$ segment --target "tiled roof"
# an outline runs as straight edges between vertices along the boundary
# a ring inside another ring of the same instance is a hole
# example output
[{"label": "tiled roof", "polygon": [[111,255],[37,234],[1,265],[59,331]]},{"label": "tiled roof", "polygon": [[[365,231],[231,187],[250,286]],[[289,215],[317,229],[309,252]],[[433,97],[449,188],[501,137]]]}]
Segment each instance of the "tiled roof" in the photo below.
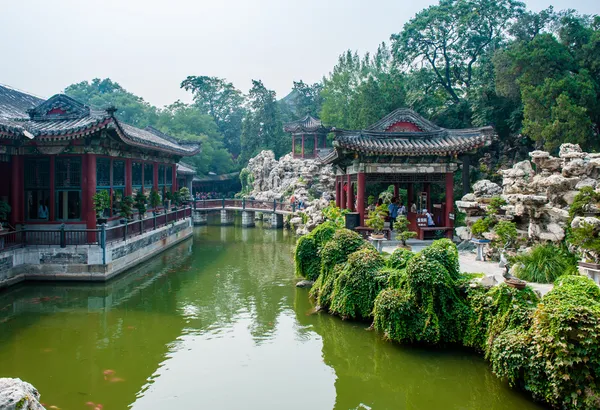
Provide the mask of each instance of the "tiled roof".
[{"label": "tiled roof", "polygon": [[[331,129],[336,134],[334,142],[335,151],[321,158],[321,162],[328,163],[333,162],[341,156],[339,150],[364,153],[370,155],[409,156],[452,156],[471,151],[490,144],[495,134],[493,127],[486,127],[454,130],[442,128],[427,120],[410,109],[398,109],[364,130],[351,130]],[[399,124],[401,129],[410,129],[410,131],[402,132],[397,131]]]},{"label": "tiled roof", "polygon": [[225,181],[237,179],[239,176],[239,172],[235,172],[231,173],[218,175],[196,176],[193,178],[193,182],[208,182]]},{"label": "tiled roof", "polygon": [[177,164],[177,174],[186,175],[192,175],[196,174],[196,171],[190,166],[181,162]]},{"label": "tiled roof", "polygon": [[124,143],[148,149],[156,149],[184,156],[193,155],[199,151],[199,145],[180,143],[175,139],[151,127],[140,129],[118,121],[114,116],[115,109],[95,110],[63,94],[56,95],[45,101],[33,96],[0,85],[0,137],[9,138],[20,138],[24,136],[42,141],[49,141],[77,139],[106,128],[115,129]]},{"label": "tiled roof", "polygon": [[362,131],[337,131],[334,146],[370,154],[380,154],[396,156],[441,156],[454,155],[471,151],[489,144],[494,130],[490,127],[476,129],[460,130],[444,130],[433,132],[411,132],[389,133]]},{"label": "tiled roof", "polygon": [[284,131],[292,133],[305,132],[329,132],[330,128],[323,126],[321,120],[308,115],[303,118],[299,120],[284,124]]}]

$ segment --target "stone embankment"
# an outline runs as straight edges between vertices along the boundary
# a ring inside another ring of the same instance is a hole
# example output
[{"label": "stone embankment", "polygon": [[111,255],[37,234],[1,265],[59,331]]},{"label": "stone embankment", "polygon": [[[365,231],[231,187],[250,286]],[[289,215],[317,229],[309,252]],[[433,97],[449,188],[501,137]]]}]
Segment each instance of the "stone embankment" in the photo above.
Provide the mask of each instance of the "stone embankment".
[{"label": "stone embankment", "polygon": [[322,215],[321,210],[327,206],[334,198],[335,184],[335,175],[332,166],[320,164],[318,160],[304,159],[298,159],[289,154],[276,161],[273,151],[263,151],[250,160],[246,168],[252,176],[252,190],[248,195],[253,197],[257,200],[278,200],[289,201],[292,196],[304,203],[304,209],[298,211],[289,221],[299,235],[309,232],[322,222]]},{"label": "stone embankment", "polygon": [[[501,186],[488,180],[481,180],[473,185],[473,192],[466,195],[456,203],[459,210],[466,213],[467,226],[472,225],[476,220],[485,216],[491,197],[501,196],[507,204],[501,207],[500,213],[496,218],[515,222],[520,235],[533,242],[544,241],[558,242],[564,240],[566,227],[569,222],[569,208],[580,189],[588,186],[594,188],[597,192],[600,188],[600,153],[584,153],[578,145],[570,144],[562,144],[557,158],[544,151],[533,151],[528,155],[532,158],[518,163],[511,168],[500,172],[503,178]],[[457,228],[457,234],[464,240],[471,239],[468,228]]]}]

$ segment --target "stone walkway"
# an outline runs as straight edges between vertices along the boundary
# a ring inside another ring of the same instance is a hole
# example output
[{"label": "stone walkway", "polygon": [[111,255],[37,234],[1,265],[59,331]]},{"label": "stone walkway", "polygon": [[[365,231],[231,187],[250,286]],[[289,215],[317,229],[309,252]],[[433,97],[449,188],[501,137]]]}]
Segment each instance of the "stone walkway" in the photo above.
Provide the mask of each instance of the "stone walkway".
[{"label": "stone walkway", "polygon": [[[503,275],[504,269],[500,268],[498,262],[484,262],[475,260],[476,254],[470,251],[459,251],[459,260],[461,272],[468,273],[482,273],[487,277],[494,278],[489,280],[491,280],[498,284],[504,281]],[[551,290],[554,285],[551,284],[528,283],[529,285],[543,296]],[[413,252],[417,252],[430,245],[432,241],[419,241],[415,240],[406,242],[412,247]],[[392,253],[396,248],[397,242],[391,241],[381,249],[385,252]]]}]

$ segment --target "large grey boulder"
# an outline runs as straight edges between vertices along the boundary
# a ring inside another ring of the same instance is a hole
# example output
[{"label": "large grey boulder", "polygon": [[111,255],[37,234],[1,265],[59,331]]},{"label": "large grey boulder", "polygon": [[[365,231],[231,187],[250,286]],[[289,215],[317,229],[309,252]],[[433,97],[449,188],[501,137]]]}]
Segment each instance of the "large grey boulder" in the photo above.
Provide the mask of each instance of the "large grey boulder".
[{"label": "large grey boulder", "polygon": [[502,189],[499,185],[488,180],[480,180],[473,184],[473,192],[476,197],[484,198],[502,194]]},{"label": "large grey boulder", "polygon": [[17,378],[0,378],[0,409],[5,410],[44,410],[44,407],[39,403],[40,395],[39,393],[32,385]]}]

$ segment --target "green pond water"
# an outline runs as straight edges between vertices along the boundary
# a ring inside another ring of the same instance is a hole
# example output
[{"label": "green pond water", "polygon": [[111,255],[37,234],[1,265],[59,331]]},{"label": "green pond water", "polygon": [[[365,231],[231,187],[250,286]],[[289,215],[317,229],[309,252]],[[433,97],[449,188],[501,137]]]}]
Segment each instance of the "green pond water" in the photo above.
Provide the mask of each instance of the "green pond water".
[{"label": "green pond water", "polygon": [[0,292],[0,377],[18,377],[30,382],[40,391],[47,408],[74,409],[92,409],[101,403],[101,409],[315,409],[486,409],[541,409],[523,394],[510,388],[494,376],[482,358],[468,351],[439,351],[402,347],[384,341],[364,324],[343,321],[324,313],[312,314],[307,290],[295,288],[292,254],[295,238],[287,232],[257,228],[208,226],[196,228],[193,240],[186,241],[107,284],[31,283]]}]

